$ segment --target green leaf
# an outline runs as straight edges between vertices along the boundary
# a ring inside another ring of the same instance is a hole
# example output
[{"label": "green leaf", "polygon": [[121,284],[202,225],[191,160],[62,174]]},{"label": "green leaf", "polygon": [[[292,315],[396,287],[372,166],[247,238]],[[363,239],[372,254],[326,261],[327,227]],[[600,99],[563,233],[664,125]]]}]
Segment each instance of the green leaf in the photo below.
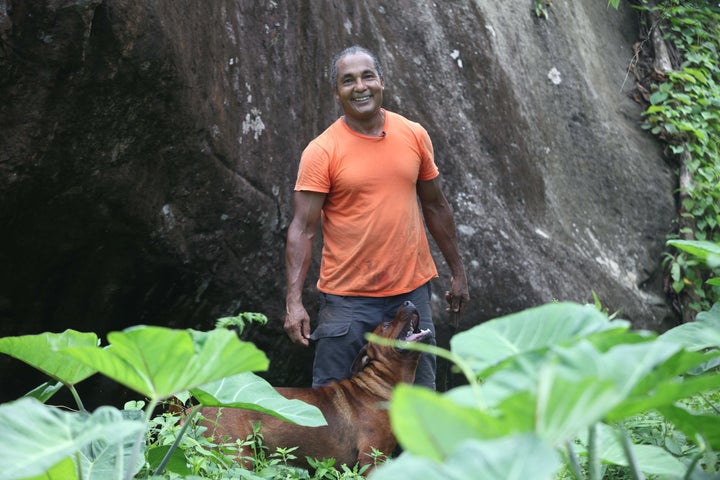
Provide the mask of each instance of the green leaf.
[{"label": "green leaf", "polygon": [[650,100],[651,104],[656,105],[661,103],[666,100],[669,96],[667,92],[659,90],[655,92],[650,96]]},{"label": "green leaf", "polygon": [[399,442],[405,450],[440,462],[451,454],[464,439],[484,439],[498,437],[510,432],[512,428],[509,424],[517,420],[510,417],[506,423],[477,409],[459,405],[435,392],[424,388],[401,384],[393,392],[389,412],[392,428]]},{"label": "green leaf", "polygon": [[75,464],[72,458],[67,457],[42,474],[32,477],[23,480],[78,480],[78,475],[76,471]]},{"label": "green leaf", "polygon": [[714,305],[710,311],[698,313],[694,322],[686,323],[670,329],[659,337],[660,340],[679,344],[690,350],[700,350],[708,348],[720,348],[720,303]]},{"label": "green leaf", "polygon": [[[680,345],[669,342],[647,341],[636,335],[629,334],[608,337],[621,342],[626,336],[632,343],[616,345],[602,353],[587,339],[566,347],[559,347],[542,354],[519,356],[508,362],[486,379],[482,389],[484,400],[491,409],[502,412],[504,417],[521,419],[530,415],[534,420],[533,430],[546,441],[558,445],[576,435],[600,419],[618,420],[647,409],[665,405],[699,392],[720,386],[720,376],[705,376],[678,381],[679,376],[719,355],[720,351],[707,354],[682,351]],[[468,390],[450,391],[449,397],[465,405],[473,405]],[[522,391],[528,395],[521,403],[511,404],[512,396]]]},{"label": "green leaf", "polygon": [[[140,452],[144,445],[144,435],[128,435],[117,438],[114,426],[116,421],[131,421],[125,413],[110,407],[103,407],[94,413],[94,421],[109,428],[105,435],[95,439],[82,447],[76,455],[81,465],[80,469],[83,480],[100,480],[128,478],[127,471],[137,473],[142,467],[145,461],[144,456]],[[133,420],[135,424],[144,425],[143,421]],[[134,453],[135,455],[135,465],[130,465]]]},{"label": "green leaf", "polygon": [[501,439],[481,441],[469,440],[462,443],[443,464],[405,452],[399,457],[379,467],[371,476],[375,480],[419,479],[428,480],[464,480],[478,478],[485,480],[552,480],[560,469],[561,461],[557,451],[531,435],[518,435]]},{"label": "green leaf", "polygon": [[63,385],[62,382],[44,382],[44,383],[35,388],[24,395],[26,397],[30,397],[34,398],[38,400],[42,403],[46,403],[55,393],[61,389]]},{"label": "green leaf", "polygon": [[707,260],[710,255],[720,255],[720,245],[711,242],[703,241],[677,240],[669,240],[667,244],[691,254],[703,261]]},{"label": "green leaf", "polygon": [[648,109],[644,112],[647,114],[660,112],[666,110],[667,107],[658,105],[652,105],[648,107]]},{"label": "green leaf", "polygon": [[[172,454],[169,461],[166,466],[166,470],[183,476],[187,476],[192,474],[191,470],[187,467],[188,460],[183,450],[181,449],[175,449]],[[152,470],[155,471],[160,464],[171,447],[170,445],[161,446],[150,448],[147,453],[148,462],[150,465]]]},{"label": "green leaf", "polygon": [[621,320],[609,321],[606,315],[593,306],[570,303],[552,303],[488,321],[454,336],[451,340],[451,350],[470,364],[476,372],[481,372],[513,356],[527,352],[544,349],[598,332],[613,329],[629,329],[629,323]]},{"label": "green leaf", "polygon": [[34,335],[17,336],[0,338],[0,352],[4,353],[26,363],[48,375],[54,379],[68,385],[74,385],[94,374],[96,370],[82,362],[67,356],[63,350],[69,347],[96,347],[98,340],[97,335],[93,333],[84,333],[69,329],[60,334],[54,333],[45,333]]},{"label": "green leaf", "polygon": [[65,352],[93,367],[110,378],[156,401],[169,397],[177,393],[238,373],[268,369],[268,358],[251,343],[240,341],[234,332],[222,329],[205,333],[195,332],[194,338],[189,331],[150,326],[139,326],[108,334],[109,346],[103,349],[84,347],[68,348]]},{"label": "green leaf", "polygon": [[[662,365],[677,354],[682,349],[679,345],[655,341],[636,344],[621,344],[614,347],[600,357],[599,374],[602,378],[610,378],[625,396],[637,390],[637,386],[642,384],[651,375],[656,375]],[[688,370],[683,368],[679,373],[676,369],[672,369],[671,378]],[[646,382],[654,385],[661,380],[657,377],[654,377],[653,381]],[[699,364],[703,360],[698,360]],[[693,362],[692,366],[697,365]]]},{"label": "green leaf", "polygon": [[42,474],[61,461],[96,441],[101,441],[108,445],[120,445],[128,439],[138,438],[145,428],[144,422],[125,420],[119,411],[111,407],[101,407],[92,414],[66,411],[44,405],[32,398],[23,398],[14,402],[0,405],[0,427],[3,433],[3,447],[0,451],[0,470],[6,480],[22,479]]},{"label": "green leaf", "polygon": [[[535,409],[536,425],[535,430],[537,435],[551,445],[559,446],[572,439],[604,417],[611,408],[622,401],[623,394],[610,380],[589,376],[578,378],[567,378],[556,369],[548,367],[541,370],[540,375]],[[513,413],[502,407],[507,416]]]},{"label": "green leaf", "polygon": [[[714,373],[697,376],[689,376],[673,378],[661,378],[662,373],[653,373],[645,378],[643,384],[638,387],[635,392],[628,396],[605,417],[609,421],[615,421],[627,418],[633,415],[668,406],[679,400],[684,399],[696,394],[720,388],[720,376]],[[671,371],[663,365],[657,369]],[[654,379],[658,379],[656,384],[652,383]]]},{"label": "green leaf", "polygon": [[239,334],[242,334],[247,324],[256,323],[262,325],[266,325],[268,321],[267,317],[264,314],[252,312],[245,312],[232,317],[224,317],[220,318],[216,321],[215,328],[237,328]]},{"label": "green leaf", "polygon": [[314,406],[296,399],[287,399],[275,390],[267,381],[251,373],[243,373],[205,384],[190,391],[196,399],[205,406],[242,408],[268,414],[299,425],[312,427],[328,425],[320,410]]},{"label": "green leaf", "polygon": [[[655,341],[630,344],[619,344],[601,354],[588,347],[588,342],[583,341],[572,347],[557,349],[566,378],[576,377],[578,382],[595,378],[597,382],[612,382],[614,389],[607,391],[602,391],[594,395],[607,395],[601,405],[592,404],[586,408],[589,412],[594,409],[610,421],[617,420],[657,407],[670,404],[675,401],[709,389],[720,387],[720,376],[695,377],[682,381],[682,375],[720,355],[720,352],[704,353],[683,351],[681,345],[673,342]],[[574,389],[575,385],[559,389]],[[619,395],[614,396],[613,390]]]},{"label": "green leaf", "polygon": [[716,450],[720,448],[720,416],[716,415],[711,415],[695,414],[675,405],[669,405],[660,409],[660,411],[668,421],[672,422],[677,428],[681,430],[690,438],[696,438],[696,435],[702,437],[709,445],[711,450]]}]

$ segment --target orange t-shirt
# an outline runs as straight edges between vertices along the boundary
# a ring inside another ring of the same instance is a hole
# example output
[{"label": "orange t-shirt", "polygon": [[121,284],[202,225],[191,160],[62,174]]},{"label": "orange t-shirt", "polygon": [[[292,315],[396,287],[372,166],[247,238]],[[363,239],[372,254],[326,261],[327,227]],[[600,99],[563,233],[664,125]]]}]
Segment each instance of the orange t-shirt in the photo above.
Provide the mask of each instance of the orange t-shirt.
[{"label": "orange t-shirt", "polygon": [[439,173],[434,161],[432,143],[425,129],[420,125],[392,112],[385,111],[385,136],[371,137],[355,132],[340,118],[306,147],[301,158],[295,190],[327,193],[322,212],[323,250],[320,275],[317,286],[320,291],[336,295],[381,297],[410,292],[438,275],[430,252],[417,196],[416,181],[434,179]]}]

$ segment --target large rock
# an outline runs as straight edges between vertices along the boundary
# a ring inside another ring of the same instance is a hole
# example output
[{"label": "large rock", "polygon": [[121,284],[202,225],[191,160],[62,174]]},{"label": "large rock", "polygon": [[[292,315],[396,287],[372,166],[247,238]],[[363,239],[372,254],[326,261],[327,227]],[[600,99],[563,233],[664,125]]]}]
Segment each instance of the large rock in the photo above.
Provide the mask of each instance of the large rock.
[{"label": "large rock", "polygon": [[[276,383],[308,383],[311,351],[291,346],[281,329],[284,306],[284,237],[292,212],[292,188],[302,148],[340,114],[328,85],[329,58],[342,47],[358,43],[377,51],[386,69],[386,107],[424,124],[433,138],[444,189],[455,210],[461,250],[467,266],[472,298],[461,327],[552,300],[589,301],[594,291],[611,311],[618,309],[639,328],[664,329],[673,321],[661,290],[660,255],[675,214],[673,191],[677,182],[657,142],[640,128],[641,110],[626,94],[633,87],[627,73],[637,32],[637,16],[630,8],[608,9],[605,2],[554,2],[548,19],[537,19],[529,2],[320,1],[314,2],[87,0],[0,0],[0,218],[4,233],[0,238],[0,335],[75,329],[104,333],[141,322],[208,329],[216,318],[244,311],[264,312],[272,322],[267,328],[251,328],[246,335],[269,353],[272,361],[269,377]],[[7,373],[20,367],[4,358],[1,365],[7,392],[31,387],[30,379]],[[444,321],[442,296],[449,275],[440,255],[436,254],[442,278],[434,283],[436,320]],[[307,287],[307,306],[313,311],[317,257]],[[447,341],[448,329],[438,329],[441,345]]]}]

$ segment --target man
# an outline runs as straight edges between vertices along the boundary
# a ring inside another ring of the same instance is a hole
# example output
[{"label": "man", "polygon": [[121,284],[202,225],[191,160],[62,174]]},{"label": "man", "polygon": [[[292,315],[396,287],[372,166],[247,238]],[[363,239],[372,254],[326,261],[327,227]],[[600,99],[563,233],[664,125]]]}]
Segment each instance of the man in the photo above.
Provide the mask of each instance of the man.
[{"label": "man", "polygon": [[[438,170],[434,161],[432,144],[424,127],[382,108],[384,80],[380,64],[372,53],[362,47],[350,47],[334,58],[331,73],[334,96],[345,114],[308,145],[302,155],[294,195],[294,216],[288,231],[286,251],[287,287],[285,329],[292,342],[308,346],[311,339],[317,342],[313,370],[313,387],[349,376],[352,361],[365,342],[364,335],[383,321],[391,320],[402,303],[409,299],[420,312],[420,328],[430,328],[434,334],[430,305],[430,280],[438,276],[429,249],[418,202],[419,198],[426,225],[444,256],[452,275],[450,289],[446,294],[449,311],[460,313],[469,299],[467,280],[458,250],[452,211],[437,182]],[[320,276],[317,286],[321,294],[318,325],[311,336],[309,316],[302,302],[302,290],[312,256],[312,244],[318,221],[322,224],[323,246]],[[435,389],[435,357],[423,353],[416,375],[416,384]]]}]

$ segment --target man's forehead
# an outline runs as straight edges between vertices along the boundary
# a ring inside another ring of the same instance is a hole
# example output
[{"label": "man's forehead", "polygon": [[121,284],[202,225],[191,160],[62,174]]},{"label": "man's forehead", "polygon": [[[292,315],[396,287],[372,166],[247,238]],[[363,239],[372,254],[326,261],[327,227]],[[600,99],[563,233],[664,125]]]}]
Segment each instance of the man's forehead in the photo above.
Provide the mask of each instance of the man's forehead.
[{"label": "man's forehead", "polygon": [[337,67],[339,76],[342,76],[350,74],[364,73],[370,71],[378,74],[373,59],[366,54],[360,53],[356,54],[350,54],[343,57],[338,61]]}]

